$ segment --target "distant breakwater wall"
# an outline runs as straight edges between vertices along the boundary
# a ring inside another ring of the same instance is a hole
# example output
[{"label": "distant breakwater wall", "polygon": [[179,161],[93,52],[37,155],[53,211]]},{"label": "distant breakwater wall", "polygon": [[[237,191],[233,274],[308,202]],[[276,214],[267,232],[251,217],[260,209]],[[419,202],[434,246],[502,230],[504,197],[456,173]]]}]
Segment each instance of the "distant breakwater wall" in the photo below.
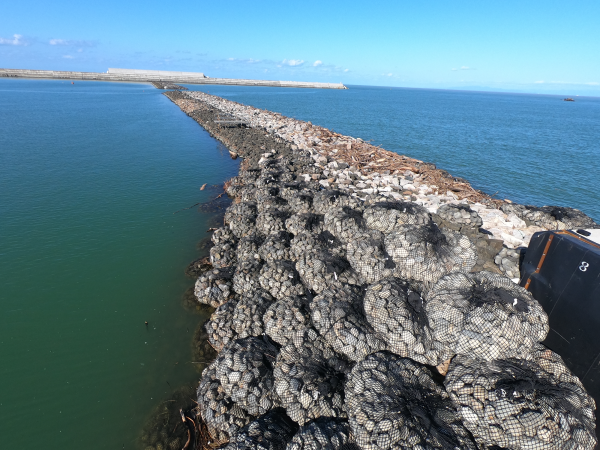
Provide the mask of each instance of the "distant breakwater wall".
[{"label": "distant breakwater wall", "polygon": [[86,72],[58,71],[14,69],[0,69],[0,78],[56,79],[90,81],[127,82],[140,82],[147,83],[160,81],[173,83],[192,84],[253,86],[299,88],[336,89],[348,89],[342,83],[330,83],[262,80],[234,79],[222,78],[199,77],[183,76],[174,76],[170,77],[157,75],[145,74],[106,73]]},{"label": "distant breakwater wall", "polygon": [[[322,435],[334,436],[340,447],[379,448],[423,446],[474,449],[480,447],[541,448],[593,448],[593,401],[557,355],[539,345],[548,331],[546,315],[531,294],[509,280],[510,273],[501,256],[517,238],[497,239],[481,226],[505,226],[489,220],[505,218],[520,231],[530,232],[532,225],[497,208],[509,205],[473,190],[464,180],[456,179],[429,164],[376,148],[362,141],[277,114],[197,92],[169,92],[164,94],[243,160],[238,176],[226,183],[226,193],[235,200],[225,213],[225,225],[213,231],[208,267],[199,273],[194,292],[198,302],[216,308],[205,328],[218,357],[204,370],[197,392],[198,410],[214,442],[235,444],[260,441],[286,449],[307,448]],[[535,399],[523,398],[518,407],[503,410],[506,400],[496,395],[506,379],[522,384],[533,376],[540,387]],[[558,390],[560,397],[574,396],[571,405],[552,400]],[[435,424],[425,415],[413,411],[435,411]],[[513,357],[509,366],[496,360]]]}]

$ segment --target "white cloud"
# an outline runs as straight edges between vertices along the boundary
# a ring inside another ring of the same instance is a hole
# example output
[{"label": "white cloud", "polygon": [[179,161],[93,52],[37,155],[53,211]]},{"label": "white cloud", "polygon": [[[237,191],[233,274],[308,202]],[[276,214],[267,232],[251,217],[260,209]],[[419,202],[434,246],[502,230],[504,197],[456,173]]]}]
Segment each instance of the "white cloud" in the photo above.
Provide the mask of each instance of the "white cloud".
[{"label": "white cloud", "polygon": [[313,64],[314,67],[317,67],[322,65],[324,63],[320,60],[316,60]]},{"label": "white cloud", "polygon": [[390,77],[394,75],[392,73],[388,73],[387,76]]},{"label": "white cloud", "polygon": [[301,66],[303,63],[304,65],[304,60],[294,59],[289,59],[291,60],[285,59],[284,59],[281,64],[283,65],[294,66]]},{"label": "white cloud", "polygon": [[19,34],[14,34],[12,39],[8,38],[0,38],[0,45],[4,45],[23,46],[28,45],[27,41],[22,40],[23,36]]},{"label": "white cloud", "polygon": [[344,69],[344,72],[348,72],[350,70],[348,69]]},{"label": "white cloud", "polygon": [[97,43],[93,41],[81,40],[76,40],[54,39],[50,39],[49,44],[53,46],[60,46],[83,47],[94,47]]},{"label": "white cloud", "polygon": [[63,58],[68,59],[73,59],[73,56],[69,55],[63,55]]}]

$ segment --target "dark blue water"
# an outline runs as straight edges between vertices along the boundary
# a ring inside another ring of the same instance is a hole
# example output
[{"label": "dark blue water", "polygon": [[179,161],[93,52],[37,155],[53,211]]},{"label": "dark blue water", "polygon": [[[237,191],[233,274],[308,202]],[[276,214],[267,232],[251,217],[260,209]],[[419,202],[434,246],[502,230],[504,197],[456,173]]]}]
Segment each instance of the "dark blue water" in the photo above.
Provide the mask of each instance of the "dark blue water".
[{"label": "dark blue water", "polygon": [[263,109],[274,111],[332,129],[340,133],[368,140],[388,150],[433,163],[454,175],[467,179],[476,189],[521,203],[539,205],[555,205],[577,207],[600,222],[600,98],[577,97],[575,102],[565,102],[557,96],[370,87],[352,86],[347,90],[294,89],[226,86],[199,86],[187,85],[190,89],[199,90]]}]

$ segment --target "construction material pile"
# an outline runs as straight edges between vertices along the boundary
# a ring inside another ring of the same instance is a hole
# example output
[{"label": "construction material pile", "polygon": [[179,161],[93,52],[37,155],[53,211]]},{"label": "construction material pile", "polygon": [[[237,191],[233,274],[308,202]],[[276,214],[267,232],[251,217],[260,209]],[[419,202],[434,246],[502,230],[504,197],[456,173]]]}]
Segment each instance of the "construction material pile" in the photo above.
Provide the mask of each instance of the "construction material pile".
[{"label": "construction material pile", "polygon": [[[206,325],[209,341],[220,354],[203,373],[198,393],[199,412],[216,442],[228,442],[227,449],[382,449],[403,448],[448,449],[505,448],[518,449],[591,449],[594,444],[594,403],[556,355],[544,353],[539,345],[548,332],[547,315],[529,293],[498,273],[472,272],[479,251],[466,234],[436,225],[427,210],[410,202],[385,200],[365,202],[344,192],[324,189],[295,178],[299,165],[309,163],[305,153],[296,149],[297,159],[271,152],[247,159],[247,167],[231,182],[236,197],[225,215],[225,227],[214,231],[212,256],[217,266],[199,277],[196,288],[197,300],[218,307]],[[482,222],[472,210],[447,207],[440,212],[446,221],[454,221],[460,227],[478,228]],[[258,189],[241,187],[249,180],[257,180]],[[430,371],[434,365],[440,367],[440,374]]]}]

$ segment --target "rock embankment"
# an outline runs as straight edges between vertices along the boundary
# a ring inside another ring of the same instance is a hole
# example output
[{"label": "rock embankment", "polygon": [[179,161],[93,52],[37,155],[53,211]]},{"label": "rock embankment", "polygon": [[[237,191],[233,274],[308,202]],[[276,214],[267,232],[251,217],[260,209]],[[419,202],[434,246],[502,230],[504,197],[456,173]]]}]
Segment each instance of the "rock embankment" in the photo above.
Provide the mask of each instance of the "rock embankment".
[{"label": "rock embankment", "polygon": [[[239,175],[227,183],[227,193],[235,200],[225,213],[225,226],[214,232],[209,268],[199,275],[195,292],[198,302],[217,308],[205,327],[210,343],[220,354],[204,372],[197,392],[198,408],[214,442],[233,448],[309,449],[325,440],[331,449],[373,449],[412,448],[434,449],[495,448],[528,449],[592,449],[595,444],[595,403],[557,355],[539,345],[548,332],[547,316],[532,295],[503,275],[515,276],[516,247],[525,244],[533,232],[549,223],[587,219],[570,209],[554,215],[552,211],[515,208],[504,212],[502,204],[428,164],[388,152],[319,127],[201,93],[170,92],[165,94],[243,160]],[[223,113],[237,118],[246,126],[222,126],[217,120]]]}]

